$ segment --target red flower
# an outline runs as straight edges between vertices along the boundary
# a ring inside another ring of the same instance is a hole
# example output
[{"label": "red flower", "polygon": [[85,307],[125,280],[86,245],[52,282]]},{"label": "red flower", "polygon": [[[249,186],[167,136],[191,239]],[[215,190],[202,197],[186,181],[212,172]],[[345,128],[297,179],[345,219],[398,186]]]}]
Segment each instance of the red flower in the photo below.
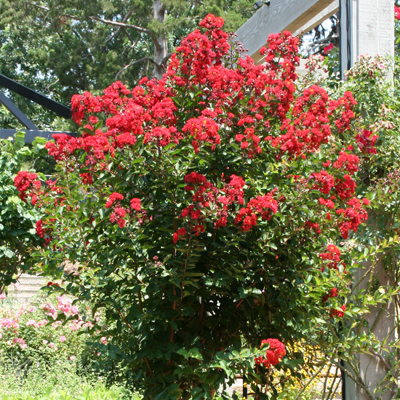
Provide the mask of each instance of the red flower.
[{"label": "red flower", "polygon": [[328,54],[334,47],[334,46],[332,43],[330,44],[324,48],[324,54]]},{"label": "red flower", "polygon": [[346,310],[346,306],[344,305],[343,305],[340,307],[342,311],[337,310],[335,309],[331,310],[330,316],[333,318],[333,317],[337,316],[339,318],[343,318],[345,310]]},{"label": "red flower", "polygon": [[82,173],[83,174],[80,174],[81,179],[82,177],[82,181],[83,183],[88,185],[93,183],[93,178],[91,174],[89,173]]},{"label": "red flower", "polygon": [[197,224],[193,227],[193,231],[194,231],[196,236],[199,236],[199,234],[204,232],[205,230],[204,226],[199,224]]},{"label": "red flower", "polygon": [[131,198],[130,204],[131,208],[137,211],[140,211],[141,209],[141,200],[138,198],[133,198],[132,200]]},{"label": "red flower", "polygon": [[185,228],[179,228],[175,234],[174,232],[173,238],[173,242],[176,243],[177,243],[178,240],[187,234],[187,232]]},{"label": "red flower", "polygon": [[358,169],[357,164],[359,163],[359,159],[357,156],[350,154],[341,151],[337,161],[333,162],[333,167],[337,169],[343,169],[343,167],[348,171],[350,175],[353,175]]},{"label": "red flower", "polygon": [[223,18],[219,17],[216,17],[212,14],[208,14],[200,23],[199,25],[202,27],[209,29],[218,28],[222,28],[224,24],[224,22]]},{"label": "red flower", "polygon": [[334,288],[330,290],[323,298],[323,302],[326,302],[329,298],[338,297],[339,293],[338,289],[336,288]]},{"label": "red flower", "polygon": [[122,207],[116,207],[114,210],[114,212],[112,212],[109,219],[111,223],[117,223],[120,228],[123,228],[126,224],[125,216],[129,211]]},{"label": "red flower", "polygon": [[42,238],[44,238],[45,234],[45,230],[43,228],[43,220],[40,220],[36,222],[36,234]]},{"label": "red flower", "polygon": [[[332,261],[327,264],[328,268],[338,269],[338,264],[340,261],[341,252],[335,245],[331,244],[330,243],[327,247],[327,251],[328,252],[319,254],[319,257],[323,260],[327,260]],[[324,271],[324,267],[322,267],[321,270]]]},{"label": "red flower", "polygon": [[235,137],[235,139],[239,142],[240,142],[244,139],[244,135],[240,134],[237,134]]},{"label": "red flower", "polygon": [[262,340],[260,348],[261,347],[262,349],[265,345],[269,345],[269,347],[266,351],[266,358],[262,357],[256,357],[255,360],[256,365],[264,365],[267,369],[278,364],[286,354],[285,345],[277,339],[270,339],[272,338],[266,340]]},{"label": "red flower", "polygon": [[37,173],[30,173],[27,171],[19,171],[17,175],[14,179],[14,184],[18,191],[19,191],[19,195],[22,201],[26,202],[27,194],[32,197],[32,205],[35,205],[37,201],[37,196],[35,195],[43,193],[38,191],[41,187],[41,182],[37,178]]},{"label": "red flower", "polygon": [[221,138],[218,133],[219,127],[217,123],[211,119],[203,117],[198,118],[193,118],[189,119],[182,129],[182,132],[188,133],[195,139],[192,143],[195,149],[196,154],[198,151],[199,142],[208,142],[215,145],[220,143]]},{"label": "red flower", "polygon": [[400,20],[400,8],[396,6],[394,6],[395,18],[398,20]]},{"label": "red flower", "polygon": [[107,200],[106,203],[105,207],[108,208],[109,208],[113,205],[115,201],[119,200],[123,200],[124,198],[124,196],[122,194],[115,192],[111,194]]}]

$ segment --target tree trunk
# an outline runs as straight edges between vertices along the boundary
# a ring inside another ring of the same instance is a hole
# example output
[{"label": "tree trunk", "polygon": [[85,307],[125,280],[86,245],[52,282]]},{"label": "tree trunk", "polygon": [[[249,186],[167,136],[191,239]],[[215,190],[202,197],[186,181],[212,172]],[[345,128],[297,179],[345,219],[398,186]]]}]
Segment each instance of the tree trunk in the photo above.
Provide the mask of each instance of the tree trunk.
[{"label": "tree trunk", "polygon": [[[165,71],[164,65],[168,51],[168,46],[167,39],[165,34],[161,34],[161,35],[153,38],[154,46],[154,67],[153,74],[157,79],[161,79]],[[166,10],[165,7],[160,0],[154,0],[153,5],[154,17],[158,22],[163,23],[165,19],[165,14]]]}]

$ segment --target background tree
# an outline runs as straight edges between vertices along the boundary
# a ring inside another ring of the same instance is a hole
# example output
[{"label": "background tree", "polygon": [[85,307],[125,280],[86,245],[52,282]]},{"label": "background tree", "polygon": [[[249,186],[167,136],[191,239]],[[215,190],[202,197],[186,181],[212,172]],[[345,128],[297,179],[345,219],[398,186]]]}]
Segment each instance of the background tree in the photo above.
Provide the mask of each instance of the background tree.
[{"label": "background tree", "polygon": [[[167,0],[163,1],[123,0],[89,0],[84,2],[77,0],[0,0],[0,72],[67,105],[74,94],[86,91],[99,92],[116,80],[121,80],[132,88],[140,77],[162,76],[166,62],[181,38],[194,29],[208,12],[225,17],[228,30],[234,31],[253,14],[252,0]],[[51,113],[45,113],[35,105],[18,96],[12,95],[18,106],[42,128],[49,126],[60,129],[69,129]],[[7,127],[15,123],[7,112],[1,119],[1,126]]]}]

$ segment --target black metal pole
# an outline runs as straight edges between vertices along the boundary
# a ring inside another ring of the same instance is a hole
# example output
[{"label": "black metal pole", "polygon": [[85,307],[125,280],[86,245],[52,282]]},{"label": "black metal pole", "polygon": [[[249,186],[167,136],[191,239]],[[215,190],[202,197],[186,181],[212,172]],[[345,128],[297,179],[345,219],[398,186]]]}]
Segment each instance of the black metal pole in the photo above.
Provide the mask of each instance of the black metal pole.
[{"label": "black metal pole", "polygon": [[27,87],[1,74],[0,75],[0,85],[18,94],[43,106],[52,111],[58,115],[66,119],[71,119],[71,110],[67,107]]},{"label": "black metal pole", "polygon": [[[344,370],[345,369],[341,369],[342,385],[342,400],[346,400],[346,374]],[[345,367],[345,364],[343,360],[341,358],[340,363],[343,368]]]},{"label": "black metal pole", "polygon": [[1,91],[0,92],[0,102],[28,129],[31,130],[38,130],[38,129],[35,124],[31,121],[29,119],[8,97]]},{"label": "black metal pole", "polygon": [[247,382],[245,382],[245,374],[243,374],[243,397],[244,399],[248,399],[248,393],[247,386]]}]

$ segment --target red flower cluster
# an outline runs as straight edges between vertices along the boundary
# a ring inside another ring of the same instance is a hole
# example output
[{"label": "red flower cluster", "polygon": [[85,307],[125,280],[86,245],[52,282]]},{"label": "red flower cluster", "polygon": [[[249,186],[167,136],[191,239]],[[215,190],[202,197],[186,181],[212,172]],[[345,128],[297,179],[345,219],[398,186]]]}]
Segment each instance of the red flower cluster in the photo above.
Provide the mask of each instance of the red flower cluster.
[{"label": "red flower cluster", "polygon": [[126,224],[125,215],[126,217],[127,211],[129,214],[129,210],[127,210],[123,207],[116,207],[114,210],[114,212],[112,212],[109,219],[111,223],[117,223],[120,228],[123,228]]},{"label": "red flower cluster", "polygon": [[135,210],[136,211],[141,211],[141,200],[138,198],[132,198],[130,202],[130,204],[131,208]]},{"label": "red flower cluster", "polygon": [[106,202],[105,206],[106,208],[110,208],[114,203],[115,202],[119,200],[123,200],[124,198],[125,197],[121,194],[116,192],[113,192],[109,197]]},{"label": "red flower cluster", "polygon": [[240,177],[233,174],[230,177],[229,183],[227,183],[222,191],[225,193],[225,196],[219,196],[218,201],[226,206],[236,202],[237,204],[244,205],[244,197],[243,199],[244,193],[243,188],[245,185],[245,181]]},{"label": "red flower cluster", "polygon": [[323,302],[325,302],[330,298],[338,297],[339,293],[338,289],[336,288],[332,288],[323,298]]},{"label": "red flower cluster", "polygon": [[340,199],[344,200],[348,199],[353,196],[355,192],[356,184],[354,180],[353,180],[349,175],[345,174],[343,180],[339,179],[340,178],[335,179],[335,189]]},{"label": "red flower cluster", "polygon": [[[49,233],[50,230],[45,228],[44,227],[44,221],[42,220],[40,220],[36,222],[36,234],[45,240],[46,245],[51,242],[52,239]],[[46,231],[47,229],[47,233]]]},{"label": "red flower cluster", "polygon": [[67,160],[76,150],[83,150],[86,155],[86,166],[95,165],[100,161],[103,161],[108,153],[112,156],[114,156],[115,149],[109,139],[109,133],[104,133],[100,130],[96,130],[94,135],[87,135],[77,138],[64,134],[54,134],[53,137],[57,143],[47,142],[45,146],[50,155],[54,157],[56,161],[60,161]]},{"label": "red flower cluster", "polygon": [[351,120],[354,118],[354,113],[352,110],[353,106],[357,104],[351,92],[345,92],[343,97],[342,97],[337,100],[329,100],[329,111],[332,116],[334,116],[336,111],[339,114],[334,118],[335,122],[337,128],[339,133],[343,132],[349,128]]},{"label": "red flower cluster", "polygon": [[180,238],[184,237],[187,233],[186,229],[185,228],[181,228],[176,231],[173,236],[173,240],[174,244],[176,244]]},{"label": "red flower cluster", "polygon": [[241,208],[238,214],[235,219],[235,224],[238,224],[242,222],[242,229],[246,231],[250,230],[252,227],[257,225],[258,217],[261,216],[262,220],[271,220],[271,212],[275,214],[278,209],[278,204],[276,200],[272,197],[274,193],[272,192],[264,196],[258,196],[252,199],[248,202],[247,207]]},{"label": "red flower cluster", "polygon": [[[328,268],[338,270],[338,265],[340,261],[340,258],[341,252],[335,245],[331,244],[330,243],[327,247],[327,251],[328,252],[319,254],[319,256],[322,260],[326,260],[330,261],[327,265]],[[324,271],[325,267],[321,267],[321,271]]]},{"label": "red flower cluster", "polygon": [[41,182],[37,178],[37,173],[30,173],[27,171],[19,171],[17,175],[14,179],[14,183],[19,193],[19,195],[22,201],[26,202],[28,194],[32,199],[32,205],[35,205],[38,199],[38,194],[39,196],[42,192],[38,191],[41,187]]},{"label": "red flower cluster", "polygon": [[199,143],[204,142],[208,142],[213,144],[212,149],[214,149],[216,144],[220,144],[221,139],[218,133],[219,128],[217,123],[211,119],[203,117],[198,118],[192,118],[186,123],[182,129],[183,132],[188,132],[194,139],[192,142],[195,152],[198,153],[199,151]]},{"label": "red flower cluster", "polygon": [[333,163],[333,167],[337,169],[345,169],[351,175],[353,175],[358,169],[357,164],[359,163],[359,159],[357,156],[350,154],[346,153],[343,151],[341,151],[339,156],[337,160]]},{"label": "red flower cluster", "polygon": [[334,203],[331,199],[326,199],[328,200],[321,198],[319,198],[319,203],[322,205],[326,206],[328,208],[333,210],[335,208],[335,204]]},{"label": "red flower cluster", "polygon": [[321,170],[320,173],[312,173],[311,176],[315,181],[315,183],[312,188],[313,189],[319,190],[321,193],[325,194],[329,194],[331,190],[334,186],[334,177],[324,170]]},{"label": "red flower cluster", "polygon": [[263,365],[267,368],[277,365],[282,360],[286,353],[285,345],[277,339],[266,339],[262,340],[260,348],[262,348],[266,345],[270,345],[266,351],[266,356],[264,357],[260,356],[255,358],[256,365]]},{"label": "red flower cluster", "polygon": [[[235,204],[244,205],[244,193],[243,189],[245,182],[242,178],[233,174],[229,177],[229,181],[221,190],[208,181],[204,175],[194,172],[186,175],[184,181],[190,184],[183,187],[187,191],[195,191],[192,198],[193,203],[182,210],[180,217],[189,221],[195,220],[198,222],[193,229],[196,236],[205,231],[205,227],[200,223],[206,216],[204,211],[211,206],[211,202],[215,207],[218,220],[213,223],[216,229],[227,225],[228,206]],[[235,224],[242,223],[242,229],[246,232],[256,225],[259,217],[263,220],[270,220],[272,213],[276,213],[278,209],[278,203],[273,197],[277,190],[273,191],[264,196],[260,196],[250,199],[246,207],[241,208],[235,218]],[[178,235],[174,234],[174,242],[176,243],[182,235]]]},{"label": "red flower cluster", "polygon": [[209,29],[218,28],[222,28],[224,24],[224,22],[223,18],[219,17],[215,17],[214,15],[210,14],[208,14],[200,23],[199,25],[202,27]]},{"label": "red flower cluster", "polygon": [[89,173],[82,173],[81,175],[80,173],[81,180],[82,178],[82,183],[87,184],[85,185],[89,185],[93,183],[93,178],[91,174]]},{"label": "red flower cluster", "polygon": [[394,6],[394,9],[395,19],[400,20],[400,8],[396,6]]},{"label": "red flower cluster", "polygon": [[321,234],[321,229],[318,223],[314,223],[310,221],[308,221],[305,223],[305,227],[307,227],[314,230],[316,234]]},{"label": "red flower cluster", "polygon": [[330,317],[331,315],[331,319],[332,318],[336,316],[339,318],[343,318],[345,310],[346,310],[346,306],[344,305],[343,305],[340,307],[342,311],[337,310],[335,309],[331,310]]},{"label": "red flower cluster", "polygon": [[329,115],[327,107],[328,100],[328,96],[325,90],[317,86],[313,86],[304,90],[303,95],[298,98],[295,103],[292,112],[294,120],[286,119],[283,123],[281,130],[286,133],[272,140],[271,145],[276,148],[279,143],[281,152],[287,152],[294,155],[299,155],[304,152],[313,151],[319,148],[321,144],[326,142],[331,133]]},{"label": "red flower cluster", "polygon": [[356,140],[360,149],[362,153],[371,154],[376,154],[376,148],[374,147],[375,143],[379,136],[378,135],[374,135],[373,132],[364,129],[362,134],[357,134],[356,136]]},{"label": "red flower cluster", "polygon": [[[338,209],[336,212],[337,214],[342,216],[343,221],[339,223],[339,227],[341,234],[344,239],[347,239],[350,230],[357,232],[358,228],[361,223],[366,221],[368,217],[367,213],[362,207],[360,200],[357,198],[352,198],[346,203],[349,207],[345,209]],[[369,200],[364,198],[363,202],[365,205],[369,205]]]}]

